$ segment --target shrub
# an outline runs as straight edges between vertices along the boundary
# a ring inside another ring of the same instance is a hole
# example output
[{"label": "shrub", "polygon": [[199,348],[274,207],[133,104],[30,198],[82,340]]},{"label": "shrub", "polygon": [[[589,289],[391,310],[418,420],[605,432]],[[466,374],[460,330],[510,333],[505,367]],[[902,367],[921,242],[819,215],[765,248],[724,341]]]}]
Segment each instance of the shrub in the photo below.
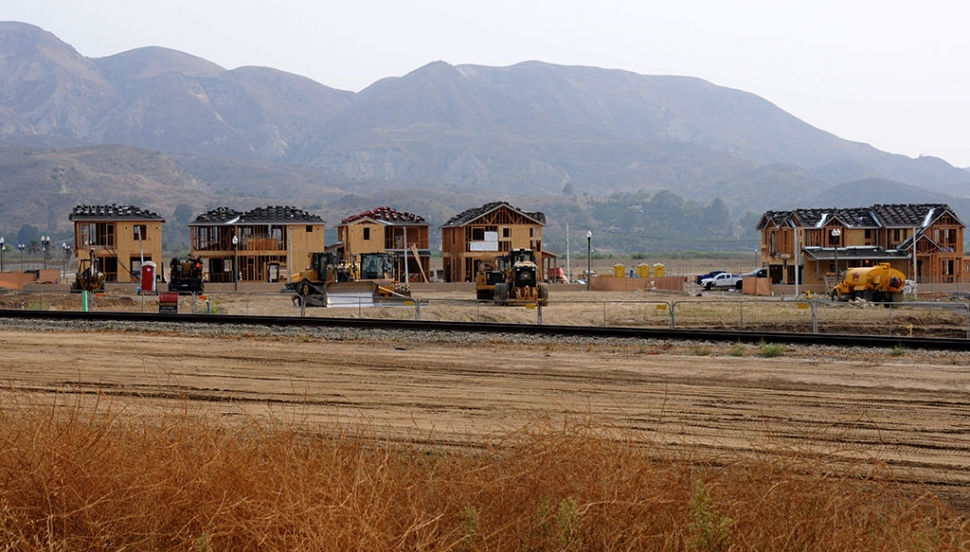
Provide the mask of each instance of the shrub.
[{"label": "shrub", "polygon": [[783,355],[786,350],[785,345],[774,343],[768,343],[764,341],[761,341],[760,346],[760,353],[762,357],[769,358],[775,357]]},{"label": "shrub", "polygon": [[747,346],[741,342],[737,342],[732,345],[730,352],[731,356],[740,357],[744,356],[747,350]]}]

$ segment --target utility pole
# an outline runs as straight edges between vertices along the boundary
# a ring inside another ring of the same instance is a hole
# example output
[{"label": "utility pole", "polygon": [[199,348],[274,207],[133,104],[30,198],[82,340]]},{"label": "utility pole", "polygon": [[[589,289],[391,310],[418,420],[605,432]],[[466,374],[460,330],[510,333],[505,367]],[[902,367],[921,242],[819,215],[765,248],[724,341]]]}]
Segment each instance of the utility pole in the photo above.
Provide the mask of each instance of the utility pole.
[{"label": "utility pole", "polygon": [[567,281],[571,282],[572,278],[570,267],[570,258],[569,235],[569,225],[570,224],[566,223],[566,275]]}]

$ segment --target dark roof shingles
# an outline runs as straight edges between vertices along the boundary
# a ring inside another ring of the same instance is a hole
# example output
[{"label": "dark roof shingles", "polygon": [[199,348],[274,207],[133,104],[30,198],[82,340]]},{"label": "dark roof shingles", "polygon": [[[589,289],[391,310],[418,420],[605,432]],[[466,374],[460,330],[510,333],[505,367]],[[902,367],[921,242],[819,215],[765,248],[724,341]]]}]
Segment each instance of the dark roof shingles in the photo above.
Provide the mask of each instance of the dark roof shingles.
[{"label": "dark roof shingles", "polygon": [[124,219],[133,220],[158,220],[164,222],[164,219],[158,214],[145,209],[128,205],[119,205],[114,204],[110,205],[76,205],[68,219],[73,220],[120,220]]},{"label": "dark roof shingles", "polygon": [[234,219],[239,219],[235,222],[239,224],[266,223],[324,223],[323,219],[319,216],[291,206],[271,206],[257,208],[244,212],[226,207],[219,207],[196,217],[194,224],[224,224]]},{"label": "dark roof shingles", "polygon": [[377,208],[344,218],[340,223],[344,224],[365,218],[370,218],[387,222],[391,224],[427,224],[424,218],[415,214],[397,210],[386,206],[382,206]]},{"label": "dark roof shingles", "polygon": [[526,216],[535,220],[540,224],[544,225],[546,220],[544,214],[540,212],[528,212],[520,210],[506,202],[501,201],[499,202],[491,202],[480,207],[468,209],[456,215],[442,226],[444,227],[463,226],[482,216],[499,208],[505,206]]}]

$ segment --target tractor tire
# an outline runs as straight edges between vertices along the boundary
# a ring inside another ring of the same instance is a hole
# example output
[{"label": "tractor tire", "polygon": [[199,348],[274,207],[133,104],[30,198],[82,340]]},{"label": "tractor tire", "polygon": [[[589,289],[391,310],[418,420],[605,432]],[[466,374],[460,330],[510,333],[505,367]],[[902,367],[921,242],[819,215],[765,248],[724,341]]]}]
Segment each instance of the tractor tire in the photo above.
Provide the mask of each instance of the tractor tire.
[{"label": "tractor tire", "polygon": [[547,302],[549,295],[549,285],[546,283],[540,283],[538,286],[538,300],[543,303]]},{"label": "tractor tire", "polygon": [[299,295],[306,297],[311,293],[311,286],[308,280],[302,280],[297,286],[296,290]]},{"label": "tractor tire", "polygon": [[501,305],[506,305],[508,301],[509,297],[509,285],[506,283],[497,283],[495,286],[495,290],[494,299],[496,304]]}]

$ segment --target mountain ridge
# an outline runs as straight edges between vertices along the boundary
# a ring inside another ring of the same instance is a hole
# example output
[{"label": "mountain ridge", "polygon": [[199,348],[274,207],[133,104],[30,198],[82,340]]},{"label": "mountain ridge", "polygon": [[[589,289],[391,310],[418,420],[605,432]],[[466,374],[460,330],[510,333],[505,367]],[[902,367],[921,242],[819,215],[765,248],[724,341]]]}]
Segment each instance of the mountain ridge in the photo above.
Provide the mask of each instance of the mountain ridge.
[{"label": "mountain ridge", "polygon": [[[385,197],[411,193],[442,195],[452,205],[466,198],[545,197],[549,205],[559,205],[563,196],[606,198],[612,194],[671,191],[702,205],[721,197],[739,222],[747,211],[792,208],[848,196],[861,180],[870,194],[880,192],[871,182],[894,182],[893,197],[970,197],[970,173],[934,157],[911,158],[879,151],[868,144],[847,141],[786,113],[765,98],[693,77],[640,75],[629,71],[528,61],[506,67],[431,62],[402,76],[380,79],[359,92],[342,91],[291,73],[252,65],[229,70],[197,56],[155,45],[99,58],[87,58],[49,32],[25,23],[0,22],[0,144],[7,146],[7,165],[0,164],[0,193],[24,197],[10,186],[32,179],[42,194],[21,205],[5,201],[0,214],[14,223],[43,220],[50,209],[80,198],[56,184],[67,174],[101,181],[105,199],[130,196],[123,178],[141,179],[161,186],[176,173],[189,203],[290,201],[322,206],[325,218],[341,217],[340,205],[360,204],[340,197]],[[170,209],[175,198],[135,185],[139,198]],[[39,169],[13,161],[39,147],[51,148]],[[105,157],[90,169],[78,170],[77,150]],[[120,156],[119,171],[128,177],[111,176],[111,156]],[[167,160],[171,167],[152,161],[156,155]]]}]

